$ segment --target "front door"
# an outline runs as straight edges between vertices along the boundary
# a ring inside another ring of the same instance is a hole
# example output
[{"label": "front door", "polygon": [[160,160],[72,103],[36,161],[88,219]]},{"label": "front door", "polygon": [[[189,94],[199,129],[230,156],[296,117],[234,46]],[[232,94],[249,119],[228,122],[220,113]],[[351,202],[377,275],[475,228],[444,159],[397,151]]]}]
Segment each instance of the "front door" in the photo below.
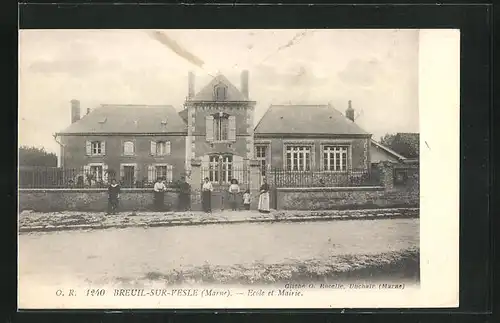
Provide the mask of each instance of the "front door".
[{"label": "front door", "polygon": [[133,166],[124,166],[124,186],[127,187],[133,187],[135,180],[134,176],[135,174],[135,167]]}]

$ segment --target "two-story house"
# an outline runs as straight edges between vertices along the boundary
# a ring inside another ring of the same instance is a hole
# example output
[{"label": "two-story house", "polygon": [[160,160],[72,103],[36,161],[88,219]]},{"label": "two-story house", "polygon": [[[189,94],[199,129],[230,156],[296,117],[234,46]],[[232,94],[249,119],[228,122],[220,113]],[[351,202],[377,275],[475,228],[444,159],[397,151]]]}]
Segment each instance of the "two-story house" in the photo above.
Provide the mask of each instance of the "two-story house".
[{"label": "two-story house", "polygon": [[61,166],[66,169],[73,169],[82,170],[83,174],[75,174],[75,178],[82,175],[86,181],[90,174],[96,182],[107,181],[108,175],[112,174],[123,181],[129,187],[136,182],[145,180],[152,182],[158,177],[163,177],[170,181],[184,171],[184,162],[185,140],[187,133],[186,125],[172,106],[109,105],[102,105],[80,118],[80,103],[73,99],[71,108],[72,116],[72,125],[55,135],[61,146]]}]

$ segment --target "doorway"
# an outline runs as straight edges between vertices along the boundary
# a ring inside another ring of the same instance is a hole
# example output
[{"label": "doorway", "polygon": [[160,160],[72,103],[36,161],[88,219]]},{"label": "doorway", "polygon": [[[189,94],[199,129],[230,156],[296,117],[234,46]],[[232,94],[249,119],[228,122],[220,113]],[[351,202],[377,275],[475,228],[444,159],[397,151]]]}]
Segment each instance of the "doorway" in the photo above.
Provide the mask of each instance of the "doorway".
[{"label": "doorway", "polygon": [[128,165],[124,165],[126,166],[123,166],[123,175],[124,173],[123,180],[123,185],[126,187],[133,187],[135,182],[135,166]]}]

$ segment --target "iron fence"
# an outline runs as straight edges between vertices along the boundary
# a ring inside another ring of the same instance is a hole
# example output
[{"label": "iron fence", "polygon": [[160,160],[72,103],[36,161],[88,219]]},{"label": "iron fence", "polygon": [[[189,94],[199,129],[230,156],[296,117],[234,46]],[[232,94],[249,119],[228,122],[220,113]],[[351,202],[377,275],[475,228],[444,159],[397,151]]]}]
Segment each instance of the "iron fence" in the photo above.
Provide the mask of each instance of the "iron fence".
[{"label": "iron fence", "polygon": [[201,179],[203,180],[207,177],[211,183],[224,185],[225,184],[230,184],[231,180],[235,179],[240,185],[244,185],[249,184],[251,180],[250,175],[250,168],[246,167],[219,167],[201,167]]},{"label": "iron fence", "polygon": [[168,186],[172,187],[176,186],[180,172],[175,173],[174,167],[161,165],[159,166],[150,166],[143,168],[128,166],[122,167],[117,171],[100,166],[96,167],[88,166],[77,168],[37,167],[19,167],[18,172],[18,188],[104,188],[108,186],[112,179],[116,179],[119,184],[123,187],[130,188],[144,188],[153,187],[155,181],[159,178],[163,180]]},{"label": "iron fence", "polygon": [[276,187],[345,187],[362,186],[373,186],[380,185],[380,178],[378,170],[375,169],[370,171],[366,170],[352,170],[344,172],[335,172],[319,170],[295,171],[280,169],[269,169],[266,173],[267,180],[270,185]]}]

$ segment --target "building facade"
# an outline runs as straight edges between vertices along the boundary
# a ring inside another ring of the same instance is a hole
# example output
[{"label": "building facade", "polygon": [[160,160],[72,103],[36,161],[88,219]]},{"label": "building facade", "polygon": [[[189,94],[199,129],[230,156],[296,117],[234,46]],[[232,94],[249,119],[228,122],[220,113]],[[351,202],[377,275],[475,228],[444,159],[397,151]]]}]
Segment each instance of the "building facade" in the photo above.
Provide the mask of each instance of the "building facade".
[{"label": "building facade", "polygon": [[128,185],[134,185],[138,182],[153,182],[158,176],[172,182],[185,174],[189,180],[192,163],[201,163],[202,178],[208,177],[214,183],[226,183],[235,178],[242,182],[248,182],[249,164],[258,162],[263,176],[276,169],[292,172],[317,172],[325,174],[337,174],[357,172],[370,173],[373,153],[380,160],[400,160],[400,156],[396,155],[371,139],[372,135],[359,127],[354,121],[354,110],[349,102],[345,115],[329,105],[272,105],[254,128],[254,115],[256,102],[249,98],[249,74],[245,70],[241,75],[241,83],[239,89],[223,75],[218,75],[199,91],[195,91],[195,75],[189,72],[188,83],[188,94],[182,111],[178,112],[171,106],[125,105],[102,105],[81,117],[79,102],[75,100],[71,103],[71,125],[54,136],[61,148],[61,167],[66,168],[82,169],[83,174],[75,175],[98,182],[107,182],[110,175],[115,176]]}]

